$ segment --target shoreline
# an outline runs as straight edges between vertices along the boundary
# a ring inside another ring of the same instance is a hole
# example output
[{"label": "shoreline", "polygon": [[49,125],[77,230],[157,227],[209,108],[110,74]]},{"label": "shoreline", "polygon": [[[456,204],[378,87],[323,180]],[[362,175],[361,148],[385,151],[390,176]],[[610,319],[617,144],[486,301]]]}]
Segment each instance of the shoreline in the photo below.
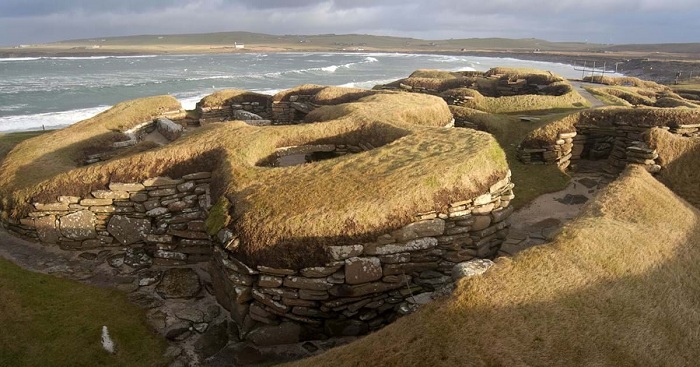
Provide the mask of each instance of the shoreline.
[{"label": "shoreline", "polygon": [[512,58],[522,60],[560,63],[570,65],[585,61],[588,63],[595,62],[599,65],[605,63],[608,71],[614,71],[616,67],[618,72],[625,75],[667,84],[675,81],[678,72],[683,76],[700,75],[700,61],[695,54],[644,52],[607,52],[547,51],[537,52],[521,50],[493,50],[413,49],[409,48],[399,49],[368,48],[362,49],[341,49],[325,47],[312,47],[254,46],[240,50],[212,45],[195,45],[179,46],[175,45],[170,47],[139,46],[135,47],[121,46],[99,49],[78,49],[74,47],[31,47],[24,49],[16,49],[0,48],[0,58],[49,57],[63,57],[138,56],[222,54],[251,53],[319,52],[330,53],[383,53],[426,54],[504,58]]}]

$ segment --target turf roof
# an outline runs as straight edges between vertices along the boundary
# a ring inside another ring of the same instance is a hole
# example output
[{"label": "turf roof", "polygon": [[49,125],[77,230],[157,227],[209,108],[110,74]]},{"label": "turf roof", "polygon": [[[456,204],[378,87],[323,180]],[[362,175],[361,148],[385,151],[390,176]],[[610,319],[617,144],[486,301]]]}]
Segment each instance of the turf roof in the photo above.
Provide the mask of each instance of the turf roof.
[{"label": "turf roof", "polygon": [[[106,187],[110,181],[133,182],[160,175],[178,177],[185,173],[206,170],[213,170],[213,200],[225,199],[229,202],[231,222],[221,221],[241,235],[242,243],[237,253],[250,262],[278,266],[299,267],[320,265],[328,260],[326,244],[356,243],[411,222],[415,213],[444,208],[450,202],[464,200],[478,195],[503,176],[508,168],[503,151],[491,135],[473,130],[444,128],[453,118],[443,99],[427,95],[363,91],[360,97],[357,90],[347,90],[353,97],[344,98],[336,87],[323,93],[324,87],[318,90],[318,100],[356,100],[355,102],[320,107],[306,117],[310,123],[292,126],[255,127],[239,122],[226,122],[207,125],[166,146],[79,168],[73,159],[84,145],[104,133],[114,122],[98,116],[67,128],[25,141],[7,155],[0,173],[0,191],[5,215],[21,216],[27,212],[29,202],[51,202],[59,195],[85,195],[93,190]],[[255,164],[281,147],[319,143],[356,144],[360,142],[370,142],[376,149],[331,160],[284,168],[262,168]],[[59,137],[75,137],[61,144]],[[141,100],[127,102],[142,107]]]}]

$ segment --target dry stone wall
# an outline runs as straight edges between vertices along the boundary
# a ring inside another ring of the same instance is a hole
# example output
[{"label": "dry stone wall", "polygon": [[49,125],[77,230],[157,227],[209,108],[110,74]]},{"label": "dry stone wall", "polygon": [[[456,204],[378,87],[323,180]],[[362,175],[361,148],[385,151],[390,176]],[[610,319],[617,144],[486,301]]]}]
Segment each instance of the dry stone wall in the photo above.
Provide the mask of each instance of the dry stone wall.
[{"label": "dry stone wall", "polygon": [[[606,172],[612,174],[618,174],[629,164],[643,164],[649,172],[655,173],[661,170],[658,153],[644,142],[643,134],[650,130],[651,126],[636,126],[613,122],[610,126],[604,127],[592,125],[580,124],[576,125],[576,132],[558,133],[558,139],[552,144],[544,144],[538,147],[532,148],[518,147],[518,158],[523,162],[529,164],[556,164],[563,170],[582,159],[598,160],[603,159],[607,160]],[[698,136],[700,132],[700,124],[694,125],[680,125],[673,127],[660,127],[678,135],[688,137]]]},{"label": "dry stone wall", "polygon": [[273,124],[280,125],[296,124],[302,121],[304,116],[319,106],[311,102],[314,95],[291,95],[287,101],[277,101],[273,102],[271,107]]},{"label": "dry stone wall", "polygon": [[513,186],[509,174],[492,186],[489,191],[473,199],[451,204],[447,213],[429,212],[417,214],[415,222],[392,232],[379,236],[374,242],[327,247],[332,261],[322,266],[299,269],[283,269],[264,266],[249,266],[235,257],[228,250],[240,245],[240,241],[235,234],[225,230],[221,232],[209,269],[218,302],[229,310],[246,338],[259,344],[276,343],[265,337],[285,332],[287,342],[300,341],[307,335],[347,336],[364,334],[391,322],[399,316],[410,312],[421,299],[428,298],[431,293],[452,282],[453,268],[460,263],[477,258],[489,258],[495,256],[507,235],[509,226],[507,219],[512,212]]},{"label": "dry stone wall", "polygon": [[199,122],[203,125],[213,122],[218,122],[232,120],[236,111],[246,111],[257,115],[264,119],[270,119],[270,105],[266,104],[262,104],[259,102],[241,102],[239,103],[234,103],[220,106],[204,107],[198,106],[197,111],[200,117]]},{"label": "dry stone wall", "polygon": [[[201,125],[205,125],[209,123],[233,120],[241,120],[253,125],[267,125],[271,124],[280,125],[296,124],[302,121],[303,117],[318,106],[311,102],[314,95],[306,95],[300,94],[289,96],[288,100],[280,101],[273,101],[268,103],[252,102],[243,102],[211,107],[196,107],[200,117],[199,121]],[[248,118],[241,111],[247,113]]]},{"label": "dry stone wall", "polygon": [[136,183],[110,183],[108,189],[93,191],[88,197],[60,196],[53,203],[33,203],[33,209],[28,216],[19,220],[10,219],[5,223],[9,230],[21,236],[49,244],[58,244],[63,250],[84,250],[108,247],[143,247],[155,265],[177,265],[208,261],[212,253],[212,243],[204,225],[211,203],[210,188],[211,172],[200,172],[183,176],[180,180],[163,177],[155,177]]}]

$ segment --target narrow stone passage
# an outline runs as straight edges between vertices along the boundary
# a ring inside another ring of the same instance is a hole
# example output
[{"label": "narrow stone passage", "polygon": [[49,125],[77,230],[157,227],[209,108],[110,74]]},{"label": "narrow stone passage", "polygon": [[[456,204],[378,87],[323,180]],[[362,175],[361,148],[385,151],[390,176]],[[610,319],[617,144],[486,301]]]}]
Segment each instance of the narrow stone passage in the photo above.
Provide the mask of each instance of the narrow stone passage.
[{"label": "narrow stone passage", "polygon": [[509,256],[531,247],[549,242],[558,234],[563,226],[577,216],[585,204],[592,200],[599,191],[612,181],[611,177],[595,169],[580,169],[572,174],[572,180],[565,189],[557,192],[541,195],[526,206],[514,212],[510,219],[511,223],[511,229],[507,238],[500,249],[499,256]]}]

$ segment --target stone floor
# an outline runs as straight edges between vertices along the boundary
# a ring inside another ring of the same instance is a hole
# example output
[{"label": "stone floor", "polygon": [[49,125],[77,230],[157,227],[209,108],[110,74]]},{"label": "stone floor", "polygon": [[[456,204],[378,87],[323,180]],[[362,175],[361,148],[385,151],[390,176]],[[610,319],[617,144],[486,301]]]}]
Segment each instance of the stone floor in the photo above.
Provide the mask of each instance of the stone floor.
[{"label": "stone floor", "polygon": [[549,242],[556,236],[564,225],[578,215],[584,205],[590,201],[602,188],[612,181],[611,177],[594,168],[595,164],[587,163],[572,173],[572,180],[564,190],[548,194],[542,195],[524,207],[513,213],[509,219],[511,223],[510,233],[499,251],[499,256],[510,256],[531,247]]}]

